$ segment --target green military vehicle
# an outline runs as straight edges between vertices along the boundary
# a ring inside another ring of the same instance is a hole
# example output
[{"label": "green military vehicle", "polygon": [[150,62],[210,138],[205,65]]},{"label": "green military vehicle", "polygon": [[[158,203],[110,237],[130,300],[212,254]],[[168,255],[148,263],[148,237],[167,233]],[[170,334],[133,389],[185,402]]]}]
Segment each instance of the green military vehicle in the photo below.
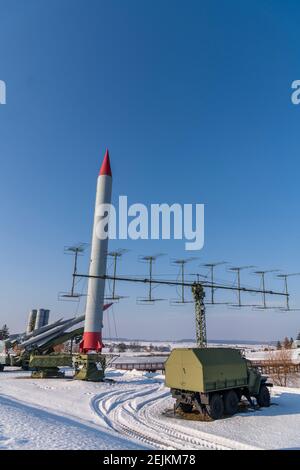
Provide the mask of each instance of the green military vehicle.
[{"label": "green military vehicle", "polygon": [[219,419],[224,415],[234,415],[238,410],[239,402],[243,396],[247,399],[252,407],[254,406],[253,397],[261,408],[270,406],[270,395],[268,387],[273,385],[267,382],[267,377],[263,377],[256,368],[251,367],[251,363],[242,356],[239,350],[230,348],[183,348],[173,350],[165,363],[165,385],[171,389],[172,396],[176,399],[175,408],[179,407],[185,412],[191,412],[194,406],[201,413],[206,413],[213,419]]},{"label": "green military vehicle", "polygon": [[0,371],[1,373],[4,369],[5,364],[6,366],[7,360],[7,355],[6,351],[5,342],[2,340],[0,340]]},{"label": "green military vehicle", "polygon": [[0,372],[3,372],[5,366],[21,367],[25,370],[28,370],[29,355],[27,354],[20,355],[14,354],[12,354],[8,351],[9,343],[7,340],[0,340]]}]

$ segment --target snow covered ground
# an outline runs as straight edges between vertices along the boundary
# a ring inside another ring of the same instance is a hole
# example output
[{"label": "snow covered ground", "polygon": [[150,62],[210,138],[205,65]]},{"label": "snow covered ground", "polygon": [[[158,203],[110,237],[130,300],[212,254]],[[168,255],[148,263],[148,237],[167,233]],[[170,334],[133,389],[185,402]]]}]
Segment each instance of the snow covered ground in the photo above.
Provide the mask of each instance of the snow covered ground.
[{"label": "snow covered ground", "polygon": [[6,372],[0,373],[0,449],[142,449],[146,447],[141,443],[134,443],[104,426],[91,406],[92,399],[105,389],[110,387],[106,384],[86,383],[69,379],[63,379],[35,380],[30,378],[30,373],[18,371],[11,371],[7,367]]},{"label": "snow covered ground", "polygon": [[272,395],[272,406],[267,409],[242,412],[233,417],[213,422],[183,419],[179,416],[174,417],[171,411],[173,402],[168,390],[164,386],[163,377],[157,374],[147,374],[140,372],[109,371],[108,376],[115,381],[111,383],[89,383],[64,379],[31,379],[29,373],[8,369],[0,375],[0,449],[204,449],[291,449],[300,448],[300,389],[274,388]]}]

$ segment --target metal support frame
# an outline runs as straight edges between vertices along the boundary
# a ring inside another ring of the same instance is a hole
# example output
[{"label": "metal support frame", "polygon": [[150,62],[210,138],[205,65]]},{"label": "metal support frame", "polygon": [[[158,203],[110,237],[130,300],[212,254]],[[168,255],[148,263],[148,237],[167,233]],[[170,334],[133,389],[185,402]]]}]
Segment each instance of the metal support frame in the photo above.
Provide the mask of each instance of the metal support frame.
[{"label": "metal support frame", "polygon": [[105,355],[94,353],[96,354],[80,354],[72,356],[74,357],[75,374],[74,379],[77,380],[91,381],[96,382],[100,382],[104,380],[104,377],[106,364]]},{"label": "metal support frame", "polygon": [[197,346],[201,348],[207,347],[206,321],[205,312],[205,306],[204,302],[205,294],[203,287],[200,283],[195,282],[192,287],[192,293],[194,298],[195,304],[195,310],[196,332],[196,336]]}]

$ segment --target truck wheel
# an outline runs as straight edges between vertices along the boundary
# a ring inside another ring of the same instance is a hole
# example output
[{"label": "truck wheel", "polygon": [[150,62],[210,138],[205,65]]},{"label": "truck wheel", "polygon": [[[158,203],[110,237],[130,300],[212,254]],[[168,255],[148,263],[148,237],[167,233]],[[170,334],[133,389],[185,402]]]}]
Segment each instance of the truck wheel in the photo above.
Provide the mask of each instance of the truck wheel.
[{"label": "truck wheel", "polygon": [[180,403],[180,408],[183,412],[188,413],[192,412],[193,406],[192,404],[182,403]]},{"label": "truck wheel", "polygon": [[4,369],[4,365],[2,364],[0,364],[0,371],[1,373]]},{"label": "truck wheel", "polygon": [[270,405],[270,395],[269,390],[266,385],[261,385],[259,392],[259,393],[256,398],[257,400],[258,405],[261,407],[269,407]]},{"label": "truck wheel", "polygon": [[225,414],[230,415],[234,415],[238,410],[239,399],[236,392],[233,390],[229,390],[231,391],[226,392],[224,396],[224,406]]},{"label": "truck wheel", "polygon": [[216,393],[211,396],[209,401],[209,405],[206,406],[206,410],[209,416],[214,420],[220,419],[223,416],[224,412],[224,406],[222,398],[218,393]]}]

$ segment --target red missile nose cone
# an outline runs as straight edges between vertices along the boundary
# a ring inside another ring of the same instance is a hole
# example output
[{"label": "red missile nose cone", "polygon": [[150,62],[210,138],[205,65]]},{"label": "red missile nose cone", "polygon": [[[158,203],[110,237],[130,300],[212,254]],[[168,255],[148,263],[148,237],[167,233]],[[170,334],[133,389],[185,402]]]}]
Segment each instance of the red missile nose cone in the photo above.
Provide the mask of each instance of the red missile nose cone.
[{"label": "red missile nose cone", "polygon": [[100,175],[107,175],[112,177],[112,175],[110,163],[109,152],[107,148],[102,164],[99,174]]}]

